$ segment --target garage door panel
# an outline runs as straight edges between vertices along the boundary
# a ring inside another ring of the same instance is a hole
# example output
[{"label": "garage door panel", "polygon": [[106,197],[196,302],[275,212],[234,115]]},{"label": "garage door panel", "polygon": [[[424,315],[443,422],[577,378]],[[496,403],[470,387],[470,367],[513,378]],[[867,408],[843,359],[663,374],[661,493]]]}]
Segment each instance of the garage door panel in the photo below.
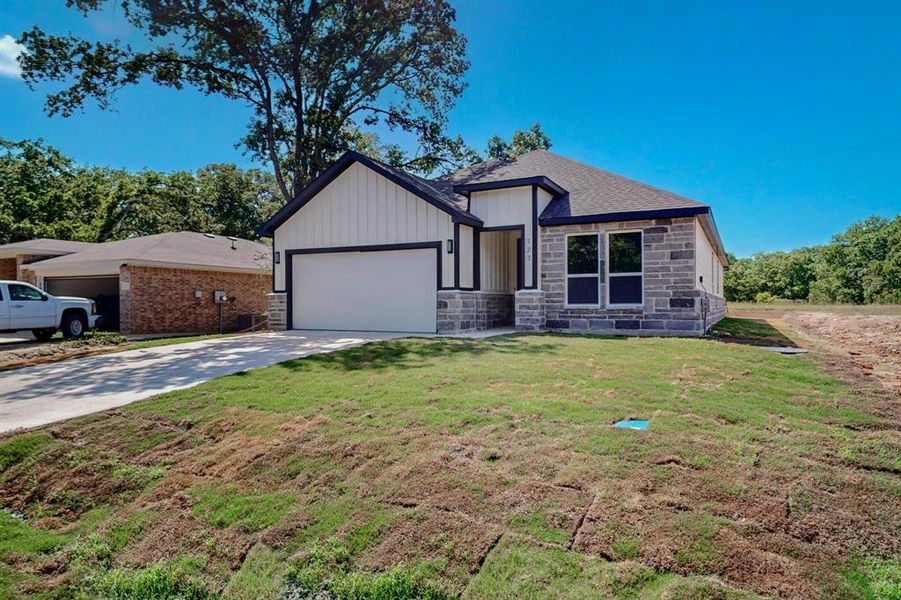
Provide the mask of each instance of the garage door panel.
[{"label": "garage door panel", "polygon": [[436,296],[437,276],[436,251],[432,249],[301,254],[292,257],[292,327],[299,329],[319,329],[342,330],[417,332],[434,332],[436,328]]}]

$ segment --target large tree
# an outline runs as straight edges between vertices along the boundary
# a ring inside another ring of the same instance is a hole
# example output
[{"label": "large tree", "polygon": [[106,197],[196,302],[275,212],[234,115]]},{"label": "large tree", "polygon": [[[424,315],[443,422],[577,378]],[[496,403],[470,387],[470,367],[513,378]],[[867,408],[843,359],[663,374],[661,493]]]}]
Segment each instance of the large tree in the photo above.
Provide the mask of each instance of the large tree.
[{"label": "large tree", "polygon": [[272,174],[255,169],[243,170],[231,164],[214,164],[201,168],[195,173],[184,171],[163,173],[147,170],[136,173],[106,168],[80,166],[56,149],[37,141],[26,140],[15,142],[0,138],[0,244],[40,237],[101,242],[170,231],[189,230],[252,238],[258,228],[281,204],[281,198]]},{"label": "large tree", "polygon": [[[468,157],[461,140],[445,136],[446,114],[464,88],[462,77],[467,68],[464,38],[453,27],[455,12],[445,0],[120,0],[125,18],[149,38],[150,48],[142,51],[120,41],[102,42],[49,34],[36,27],[23,33],[20,40],[27,50],[20,59],[24,79],[30,86],[43,81],[63,82],[66,87],[46,97],[47,113],[70,116],[92,98],[103,109],[109,108],[118,89],[146,81],[178,89],[190,85],[205,93],[245,102],[254,110],[243,145],[252,157],[271,163],[283,199],[290,199],[340,153],[357,142],[361,126],[383,125],[414,134],[419,142],[418,152],[405,158],[409,168],[428,172],[441,166],[456,167]],[[86,15],[103,7],[105,0],[67,0],[67,4]]]}]

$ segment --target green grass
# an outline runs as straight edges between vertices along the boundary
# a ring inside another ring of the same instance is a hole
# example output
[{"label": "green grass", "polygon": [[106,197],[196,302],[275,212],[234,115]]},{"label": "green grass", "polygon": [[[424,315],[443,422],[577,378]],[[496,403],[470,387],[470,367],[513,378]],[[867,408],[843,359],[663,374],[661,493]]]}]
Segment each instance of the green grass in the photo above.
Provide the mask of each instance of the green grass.
[{"label": "green grass", "polygon": [[353,554],[337,540],[332,539],[324,543],[316,543],[310,548],[301,562],[288,570],[287,579],[288,585],[299,592],[302,597],[312,597],[321,592],[327,592],[331,598],[346,600],[405,600],[410,599],[433,600],[445,600],[451,597],[444,590],[426,581],[436,566],[426,562],[416,565],[398,565],[386,571],[376,572],[351,569],[350,560]]},{"label": "green grass", "polygon": [[97,597],[120,600],[212,600],[220,596],[216,593],[208,590],[206,585],[197,575],[200,564],[190,558],[171,561],[161,561],[145,569],[117,568],[105,571],[88,581],[87,587],[91,594]]},{"label": "green grass", "polygon": [[197,500],[193,509],[195,516],[205,522],[218,528],[239,527],[250,532],[255,532],[275,525],[295,507],[296,503],[291,494],[276,492],[263,493],[243,492],[234,486],[209,485],[192,488],[191,492]]},{"label": "green grass", "polygon": [[468,599],[485,598],[509,599],[528,598],[696,598],[741,599],[755,596],[718,582],[696,577],[686,578],[668,574],[662,574],[633,561],[613,563],[579,553],[555,548],[538,547],[505,538],[490,555],[483,568],[470,582],[463,596]]},{"label": "green grass", "polygon": [[50,532],[31,526],[21,519],[6,511],[0,511],[0,559],[5,558],[9,552],[32,554],[45,554],[62,546],[68,539],[67,535]]},{"label": "green grass", "polygon": [[[789,566],[785,590],[891,589],[893,562],[849,562],[852,553],[882,557],[899,529],[897,459],[901,450],[891,422],[877,415],[872,400],[849,389],[806,357],[785,357],[750,346],[702,339],[605,338],[586,336],[526,335],[477,340],[409,339],[382,342],[225,377],[105,413],[54,426],[56,438],[39,432],[12,436],[0,442],[0,489],[5,507],[26,517],[10,521],[9,551],[21,551],[32,574],[57,552],[71,562],[70,585],[109,597],[220,595],[227,598],[278,597],[287,591],[328,592],[335,598],[488,597],[738,598],[775,593],[746,569],[745,554],[732,552],[736,540]],[[48,594],[57,592],[53,578],[16,579],[5,567],[0,576],[0,594],[44,583]],[[624,416],[650,419],[647,432],[616,430],[611,424]],[[784,540],[802,518],[814,541]],[[728,319],[724,326],[761,336],[759,328]],[[790,496],[792,522],[781,523]],[[725,581],[746,581],[743,591]],[[830,562],[837,555],[846,571]]]},{"label": "green grass", "polygon": [[796,346],[793,342],[780,331],[765,321],[757,319],[726,317],[711,328],[709,335],[729,340],[747,342],[762,345]]},{"label": "green grass", "polygon": [[846,566],[840,569],[841,580],[837,584],[833,591],[837,597],[859,598],[863,600],[901,600],[901,558],[897,557],[885,559],[871,557],[863,560],[857,559],[852,561]]},{"label": "green grass", "polygon": [[284,555],[261,544],[256,544],[251,549],[240,568],[229,581],[223,593],[224,597],[231,600],[255,600],[259,598],[279,598],[284,595],[286,586],[285,573],[287,567]]},{"label": "green grass", "polygon": [[0,472],[4,471],[9,468],[27,459],[48,443],[52,442],[52,437],[44,433],[33,433],[31,434],[25,434],[10,438],[4,441],[0,441]]}]

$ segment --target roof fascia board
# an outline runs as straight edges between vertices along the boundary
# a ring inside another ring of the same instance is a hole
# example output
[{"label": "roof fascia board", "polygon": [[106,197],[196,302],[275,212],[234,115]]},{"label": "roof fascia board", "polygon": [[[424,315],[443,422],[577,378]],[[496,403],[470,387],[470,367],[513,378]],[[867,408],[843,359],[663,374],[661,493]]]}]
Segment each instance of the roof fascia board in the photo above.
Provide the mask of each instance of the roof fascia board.
[{"label": "roof fascia board", "polygon": [[466,183],[453,186],[454,192],[462,194],[498,189],[527,186],[538,186],[546,191],[556,197],[565,195],[567,191],[546,176],[535,176],[533,177],[511,179],[477,183]]},{"label": "roof fascia board", "polygon": [[649,219],[672,218],[702,215],[710,213],[710,206],[698,206],[696,207],[689,207],[666,209],[659,209],[598,214],[563,217],[539,217],[539,224],[543,226],[596,223]]},{"label": "roof fascia board", "polygon": [[[170,261],[159,261],[150,259],[130,258],[119,258],[76,262],[67,262],[63,264],[46,264],[42,261],[28,266],[30,270],[41,276],[63,276],[70,275],[74,276],[81,272],[87,271],[92,274],[105,274],[114,275],[119,273],[119,268],[124,265],[153,267],[186,270],[213,271],[244,273],[258,273],[269,274],[271,270],[266,261],[261,259],[260,268],[242,267],[196,263],[182,263]],[[267,253],[266,258],[271,259]]]},{"label": "roof fascia board", "polygon": [[697,206],[680,208],[637,211],[631,211],[567,217],[539,217],[539,225],[544,226],[551,226],[575,224],[583,224],[670,218],[697,216],[709,238],[714,241],[718,254],[725,265],[728,265],[728,259],[709,206]]},{"label": "roof fascia board", "polygon": [[481,220],[461,214],[445,204],[426,194],[399,177],[387,170],[371,159],[354,151],[348,150],[341,157],[305,188],[293,199],[284,206],[257,231],[257,237],[270,237],[274,231],[278,227],[310,201],[323,189],[340,175],[355,162],[361,164],[418,197],[453,217],[454,222],[464,223],[475,226],[479,226],[483,224]]},{"label": "roof fascia board", "polygon": [[718,230],[712,211],[710,211],[704,215],[699,215],[699,221],[708,239],[714,242],[717,252],[724,266],[729,266],[728,256],[726,252],[720,236]]}]

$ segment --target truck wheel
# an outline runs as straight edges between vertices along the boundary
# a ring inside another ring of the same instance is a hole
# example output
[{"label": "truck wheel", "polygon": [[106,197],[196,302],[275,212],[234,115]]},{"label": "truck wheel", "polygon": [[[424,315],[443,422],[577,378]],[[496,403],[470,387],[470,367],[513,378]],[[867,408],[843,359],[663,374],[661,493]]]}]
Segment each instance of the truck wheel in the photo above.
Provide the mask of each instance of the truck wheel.
[{"label": "truck wheel", "polygon": [[78,339],[84,334],[86,327],[84,320],[79,316],[75,314],[69,314],[64,317],[61,329],[64,337],[67,339]]},{"label": "truck wheel", "polygon": [[54,329],[36,329],[32,330],[32,334],[38,342],[46,342],[50,340],[54,334],[56,330]]}]

